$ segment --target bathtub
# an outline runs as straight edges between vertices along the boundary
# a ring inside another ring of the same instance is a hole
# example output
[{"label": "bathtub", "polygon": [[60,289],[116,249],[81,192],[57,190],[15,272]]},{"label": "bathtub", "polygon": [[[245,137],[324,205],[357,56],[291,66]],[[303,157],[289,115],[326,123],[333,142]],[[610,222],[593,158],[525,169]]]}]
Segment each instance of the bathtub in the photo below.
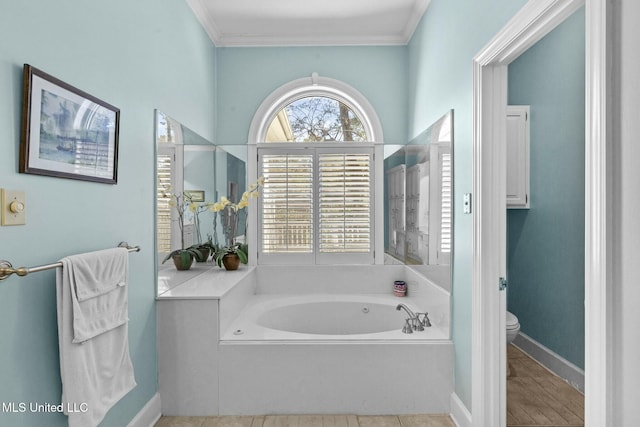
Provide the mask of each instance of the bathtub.
[{"label": "bathtub", "polygon": [[410,298],[399,298],[389,294],[320,294],[287,296],[269,294],[255,296],[222,335],[222,341],[305,341],[316,340],[327,341],[384,340],[397,341],[448,340],[448,325],[444,324],[445,315],[433,311],[429,313],[432,326],[411,334],[403,333],[402,329],[408,316],[404,310],[398,311],[396,308],[399,303],[403,303],[414,312],[429,312],[429,307],[421,307]]},{"label": "bathtub", "polygon": [[[259,265],[254,278],[244,287],[238,287],[220,300],[218,360],[219,366],[219,411],[220,415],[299,414],[325,414],[346,413],[363,415],[449,413],[451,394],[453,390],[453,347],[449,333],[449,294],[425,278],[406,270],[406,266],[326,267],[292,267],[285,273]],[[432,327],[409,334],[401,332],[408,314],[395,308],[401,302],[415,312],[428,312]],[[408,297],[393,297],[390,285],[399,278],[407,280],[409,287]]]}]

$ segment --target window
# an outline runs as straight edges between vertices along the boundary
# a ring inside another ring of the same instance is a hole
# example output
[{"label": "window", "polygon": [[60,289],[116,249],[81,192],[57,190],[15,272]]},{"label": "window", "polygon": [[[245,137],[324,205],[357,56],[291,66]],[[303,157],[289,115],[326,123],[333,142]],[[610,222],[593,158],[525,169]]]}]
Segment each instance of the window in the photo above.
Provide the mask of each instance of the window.
[{"label": "window", "polygon": [[157,158],[157,232],[158,250],[159,254],[166,254],[178,248],[181,241],[180,230],[177,215],[175,210],[169,203],[171,199],[168,195],[174,193],[178,194],[182,192],[183,184],[183,175],[181,166],[183,157],[182,145],[163,143],[158,145]]},{"label": "window", "polygon": [[440,192],[440,228],[437,235],[438,240],[437,245],[438,250],[436,258],[438,264],[449,265],[451,261],[452,235],[452,165],[450,148],[439,147],[438,152],[438,168],[440,176],[439,188]]},{"label": "window", "polygon": [[369,147],[321,147],[308,147],[303,148],[280,149],[259,148],[260,175],[265,176],[265,184],[261,196],[259,234],[260,249],[259,263],[270,263],[289,262],[314,264],[359,263],[373,263],[373,149]]},{"label": "window", "polygon": [[261,161],[262,167],[261,176],[265,176],[265,185],[262,192],[261,232],[262,238],[262,252],[266,254],[285,253],[296,254],[309,254],[313,252],[314,184],[314,155],[281,152],[277,154],[264,154]]},{"label": "window", "polygon": [[266,142],[311,142],[334,141],[354,141],[361,142],[366,140],[366,135],[364,127],[360,119],[354,111],[342,102],[330,97],[320,96],[309,96],[294,101],[284,107],[276,116],[271,123],[267,132]]},{"label": "window", "polygon": [[173,163],[174,156],[170,154],[163,154],[157,153],[157,178],[158,182],[157,189],[157,245],[159,253],[167,253],[171,252],[171,231],[172,209],[170,205],[170,197],[163,191],[171,186]]},{"label": "window", "polygon": [[376,209],[382,210],[382,181],[376,182],[374,174],[376,169],[382,169],[382,129],[375,111],[366,99],[355,89],[339,81],[321,77],[315,73],[309,78],[302,78],[283,85],[265,99],[254,116],[249,133],[249,143],[255,147],[249,159],[249,180],[262,176],[266,178],[257,206],[250,206],[248,238],[258,244],[254,246],[257,264],[306,264],[373,263],[378,245],[381,263],[383,252],[383,216],[374,214]]}]

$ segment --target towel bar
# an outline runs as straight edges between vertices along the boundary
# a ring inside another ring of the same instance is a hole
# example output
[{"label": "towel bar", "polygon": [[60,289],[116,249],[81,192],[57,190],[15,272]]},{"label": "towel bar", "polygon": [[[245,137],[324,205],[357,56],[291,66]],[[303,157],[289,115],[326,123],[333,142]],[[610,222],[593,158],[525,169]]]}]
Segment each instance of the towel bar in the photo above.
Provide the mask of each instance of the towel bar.
[{"label": "towel bar", "polygon": [[[60,262],[44,265],[33,267],[21,267],[14,269],[11,263],[5,260],[0,260],[0,280],[3,280],[9,277],[10,275],[15,274],[19,276],[25,276],[30,273],[38,272],[56,268],[62,267],[62,263]],[[126,248],[130,252],[138,252],[141,250],[139,246],[129,246],[127,242],[122,242],[117,246]]]}]

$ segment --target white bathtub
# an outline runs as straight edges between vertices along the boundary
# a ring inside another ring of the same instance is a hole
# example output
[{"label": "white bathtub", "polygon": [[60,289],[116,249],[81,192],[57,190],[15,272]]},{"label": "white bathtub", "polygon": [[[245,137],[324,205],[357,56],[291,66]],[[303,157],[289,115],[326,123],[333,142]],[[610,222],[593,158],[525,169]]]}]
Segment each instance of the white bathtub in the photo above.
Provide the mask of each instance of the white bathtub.
[{"label": "white bathtub", "polygon": [[[244,309],[221,336],[222,341],[263,341],[267,340],[288,341],[308,341],[312,340],[335,341],[392,340],[390,341],[443,340],[448,339],[448,330],[444,315],[437,313],[437,307],[421,307],[411,298],[399,298],[389,294],[326,294],[292,295],[267,294],[254,296]],[[404,310],[398,311],[396,308],[399,303],[403,303],[414,312],[428,312],[432,325],[423,331],[416,331],[411,334],[402,333],[402,329],[408,316]]]},{"label": "white bathtub", "polygon": [[[219,414],[224,415],[279,413],[306,414],[348,413],[366,415],[434,413],[450,413],[450,396],[453,390],[453,346],[449,334],[449,293],[425,279],[406,272],[404,266],[387,266],[347,267],[333,266],[329,268],[307,267],[290,267],[285,274],[258,266],[254,285],[236,289],[220,300],[219,383]],[[428,312],[433,327],[407,335],[401,331],[408,314],[395,308],[401,302],[415,312]],[[399,298],[392,295],[393,279],[407,280],[410,296]]]}]

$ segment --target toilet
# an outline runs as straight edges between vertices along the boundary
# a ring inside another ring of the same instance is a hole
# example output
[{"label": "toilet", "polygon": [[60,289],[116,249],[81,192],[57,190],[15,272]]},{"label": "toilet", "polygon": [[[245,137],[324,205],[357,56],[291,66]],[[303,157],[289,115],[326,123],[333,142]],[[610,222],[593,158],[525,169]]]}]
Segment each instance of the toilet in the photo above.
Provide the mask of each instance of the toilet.
[{"label": "toilet", "polygon": [[507,345],[513,342],[513,341],[518,334],[520,329],[520,325],[517,317],[513,314],[508,311],[506,313],[506,329]]}]

